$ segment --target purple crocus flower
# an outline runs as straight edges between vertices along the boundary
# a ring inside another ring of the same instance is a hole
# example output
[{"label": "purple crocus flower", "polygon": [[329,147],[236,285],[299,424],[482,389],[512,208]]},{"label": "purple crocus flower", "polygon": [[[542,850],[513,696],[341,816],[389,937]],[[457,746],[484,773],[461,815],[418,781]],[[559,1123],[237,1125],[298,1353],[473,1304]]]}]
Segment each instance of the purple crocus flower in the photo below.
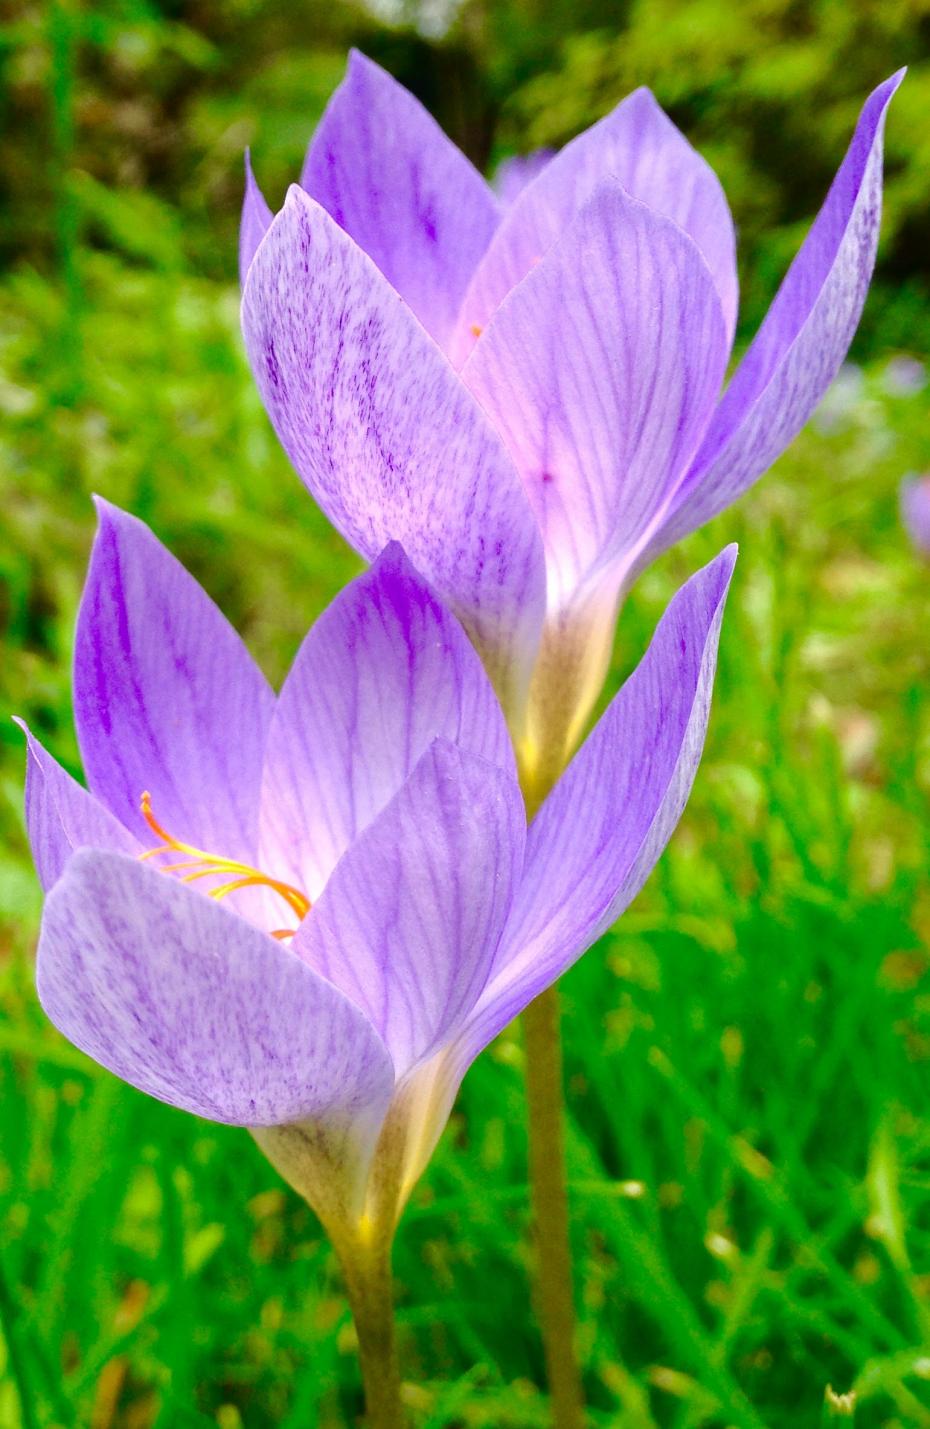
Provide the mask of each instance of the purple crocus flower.
[{"label": "purple crocus flower", "polygon": [[463,623],[485,660],[518,742],[522,769],[559,769],[575,743],[604,679],[619,605],[638,573],[657,555],[727,507],[765,471],[805,423],[842,362],[860,314],[874,262],[880,218],[883,124],[899,73],[870,95],[827,198],[752,344],[721,395],[738,312],[734,228],[719,180],[643,88],[551,159],[506,208],[415,99],[370,61],[355,53],[310,145],[300,181],[274,218],[249,171],[241,235],[244,334],[251,365],[274,427],[298,473],[340,532],[368,559],[395,538]]},{"label": "purple crocus flower", "polygon": [[902,520],[913,547],[924,558],[930,559],[930,472],[917,476],[908,476],[902,481],[900,489],[900,504]]},{"label": "purple crocus flower", "polygon": [[394,544],[340,595],[311,629],[277,698],[216,606],[141,522],[101,502],[98,529],[78,621],[74,672],[76,725],[88,787],[82,787],[28,734],[27,823],[37,869],[47,895],[38,950],[37,989],[48,1016],[72,1042],[126,1081],[159,1099],[215,1121],[246,1126],[342,1243],[366,1215],[392,1224],[441,1131],[464,1070],[490,1039],[606,929],[640,889],[681,815],[699,760],[709,707],[721,616],[736,553],[729,548],[682,589],[668,608],[651,645],[528,829],[508,731],[492,687],[466,635]]}]

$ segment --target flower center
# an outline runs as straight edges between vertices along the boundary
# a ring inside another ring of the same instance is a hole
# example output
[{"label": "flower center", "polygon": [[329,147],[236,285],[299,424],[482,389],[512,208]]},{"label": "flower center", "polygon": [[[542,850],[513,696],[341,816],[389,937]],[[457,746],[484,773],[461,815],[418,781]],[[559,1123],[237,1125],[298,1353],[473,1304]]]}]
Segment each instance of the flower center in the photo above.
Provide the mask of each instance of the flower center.
[{"label": "flower center", "polygon": [[[182,861],[156,865],[163,873],[179,873],[183,883],[219,876],[227,880],[219,886],[209,889],[208,895],[218,901],[236,890],[251,887],[268,887],[282,898],[300,922],[311,909],[310,900],[297,888],[236,860],[208,852],[174,837],[157,821],[152,811],[150,793],[146,791],[141,794],[140,807],[143,818],[155,836],[160,840],[159,845],[139,855],[140,860],[156,858],[162,855],[180,853],[186,856]],[[276,929],[270,934],[278,940],[293,937],[297,929]]]}]

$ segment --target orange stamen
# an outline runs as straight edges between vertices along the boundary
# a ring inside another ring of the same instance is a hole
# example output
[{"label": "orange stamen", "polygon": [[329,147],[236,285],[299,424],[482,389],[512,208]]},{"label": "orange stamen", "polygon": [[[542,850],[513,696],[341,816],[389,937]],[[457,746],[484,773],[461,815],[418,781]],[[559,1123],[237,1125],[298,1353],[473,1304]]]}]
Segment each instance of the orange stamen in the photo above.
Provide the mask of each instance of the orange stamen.
[{"label": "orange stamen", "polygon": [[[249,887],[268,887],[282,898],[300,922],[311,909],[310,900],[297,888],[238,861],[208,852],[174,837],[157,821],[152,811],[150,792],[144,791],[141,796],[140,809],[145,822],[159,841],[159,845],[140,854],[140,859],[145,860],[172,853],[180,853],[188,856],[182,861],[159,865],[160,871],[167,873],[180,873],[186,869],[180,881],[189,883],[217,875],[224,875],[228,880],[220,886],[210,890],[208,896],[219,901],[228,894]],[[277,929],[270,935],[281,940],[294,936],[295,929]]]},{"label": "orange stamen", "polygon": [[483,326],[476,324],[472,324],[470,327],[471,334],[477,339],[483,334]]}]

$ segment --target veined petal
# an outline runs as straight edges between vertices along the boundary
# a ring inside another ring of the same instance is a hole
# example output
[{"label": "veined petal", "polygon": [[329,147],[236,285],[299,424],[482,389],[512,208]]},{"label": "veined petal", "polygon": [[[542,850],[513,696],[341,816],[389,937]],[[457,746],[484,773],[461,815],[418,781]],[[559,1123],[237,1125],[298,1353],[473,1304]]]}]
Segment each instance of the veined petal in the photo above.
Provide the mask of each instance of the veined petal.
[{"label": "veined petal", "polygon": [[563,607],[596,566],[619,565],[662,508],[693,456],[717,399],[727,360],[728,340],[713,278],[694,242],[674,223],[629,196],[614,180],[600,184],[564,235],[501,304],[462,371],[462,377],[494,421],[519,471],[544,538],[548,569],[550,610]]},{"label": "veined petal", "polygon": [[465,1057],[463,1069],[484,1045],[535,996],[559,977],[619,916],[638,893],[658,859],[681,816],[699,764],[708,717],[723,609],[736,555],[731,546],[684,586],[669,606],[640,665],[622,687],[541,808],[529,830],[524,873],[492,977],[469,1024],[462,1050],[452,1060]]},{"label": "veined petal", "polygon": [[903,69],[876,89],[865,104],[849,148],[821,210],[792,265],[760,329],[732,379],[670,513],[640,565],[702,525],[738,498],[769,466],[802,428],[840,367],[859,320],[874,265],[881,214],[882,142],[886,109],[903,77]]},{"label": "veined petal", "polygon": [[44,891],[48,891],[58,880],[68,860],[77,848],[86,846],[123,852],[132,855],[141,851],[141,845],[105,806],[75,780],[44,748],[23,721],[17,720],[27,740],[25,803],[27,832],[38,877]]},{"label": "veined petal", "polygon": [[40,1000],[50,1019],[75,1045],[130,1084],[163,1101],[217,1122],[254,1127],[313,1120],[334,1126],[353,1124],[358,1137],[370,1141],[376,1133],[393,1089],[393,1070],[384,1045],[356,1007],[295,955],[226,908],[120,853],[77,851],[46,901],[38,953],[37,983]]},{"label": "veined petal", "polygon": [[474,340],[473,330],[484,328],[503,299],[555,243],[600,182],[611,176],[632,196],[673,221],[693,239],[713,274],[724,315],[728,340],[732,340],[738,300],[734,230],[725,196],[715,173],[666,116],[648,89],[638,89],[621,102],[612,112],[562,149],[509,207],[465,295],[455,334],[454,357],[463,362]]},{"label": "veined petal", "polygon": [[353,50],[345,79],[333,96],[310,144],[301,179],[302,186],[372,259],[438,343],[444,344],[454,324],[465,289],[499,222],[499,204],[487,183],[419,102],[378,65]]},{"label": "veined petal", "polygon": [[272,221],[273,214],[258,185],[253,172],[248,148],[245,154],[245,183],[239,233],[239,265],[240,281],[243,285],[254,254]]},{"label": "veined petal", "polygon": [[515,777],[514,756],[503,713],[479,659],[465,633],[412,568],[400,545],[385,550],[370,570],[352,582],[319,619],[307,637],[282,688],[269,731],[263,782],[260,861],[317,898],[342,854],[396,794],[435,738],[442,736]]},{"label": "veined petal", "polygon": [[274,703],[274,696],[238,636],[207,595],[143,523],[98,499],[99,525],[78,618],[74,676],[75,719],[84,768],[91,791],[131,830],[151,841],[138,811],[141,793],[148,790],[161,823],[184,841],[253,863],[256,849],[261,772],[266,734]]},{"label": "veined petal", "polygon": [[526,819],[519,790],[512,778],[443,740],[436,740],[392,802],[360,836],[338,864],[318,903],[301,923],[293,949],[360,1006],[388,1047],[399,1081],[454,1034],[475,1005],[489,973],[522,866]]},{"label": "veined petal", "polygon": [[270,416],[287,453],[319,504],[345,537],[370,560],[392,540],[400,541],[414,565],[463,624],[484,658],[503,703],[519,704],[536,649],[543,615],[545,576],[541,540],[519,479],[496,433],[431,339],[361,249],[302,191],[293,189],[253,260],[243,298],[243,328],[252,368]]}]

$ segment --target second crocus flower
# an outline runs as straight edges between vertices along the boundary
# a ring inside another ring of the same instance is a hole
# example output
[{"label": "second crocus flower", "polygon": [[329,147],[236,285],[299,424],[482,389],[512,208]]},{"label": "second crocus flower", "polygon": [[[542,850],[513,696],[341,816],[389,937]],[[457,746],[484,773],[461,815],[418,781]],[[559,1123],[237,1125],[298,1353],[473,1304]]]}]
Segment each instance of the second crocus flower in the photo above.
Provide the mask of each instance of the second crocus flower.
[{"label": "second crocus flower", "polygon": [[643,88],[550,159],[506,207],[414,99],[371,62],[356,54],[311,143],[300,183],[274,218],[249,173],[242,228],[243,326],[252,367],[273,424],[295,467],[334,524],[370,560],[389,538],[398,539],[468,630],[493,677],[517,743],[524,788],[541,798],[573,749],[604,681],[619,603],[645,564],[741,496],[798,433],[835,374],[857,325],[874,262],[881,205],[882,133],[887,106],[902,76],[896,75],[870,95],[827,199],[751,346],[721,396],[738,311],[734,229],[717,177]]}]

